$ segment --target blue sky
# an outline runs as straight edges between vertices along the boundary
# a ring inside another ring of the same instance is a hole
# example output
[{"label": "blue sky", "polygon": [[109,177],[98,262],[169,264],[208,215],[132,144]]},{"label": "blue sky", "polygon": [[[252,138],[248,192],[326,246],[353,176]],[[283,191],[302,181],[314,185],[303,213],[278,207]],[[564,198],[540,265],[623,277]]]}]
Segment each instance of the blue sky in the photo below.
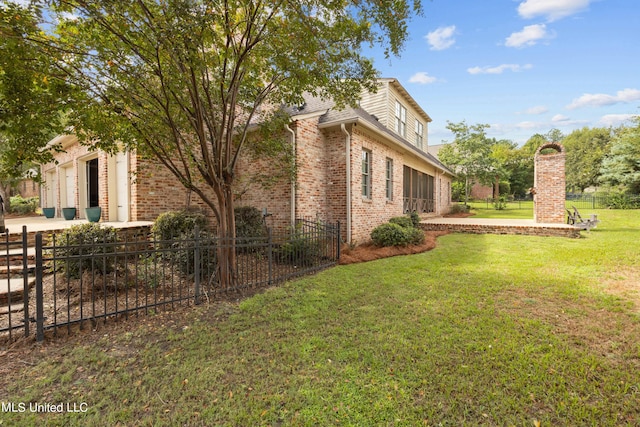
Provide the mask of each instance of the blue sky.
[{"label": "blue sky", "polygon": [[429,124],[429,145],[453,141],[453,136],[446,128],[447,121],[489,124],[488,135],[500,139],[509,139],[522,145],[530,136],[557,128],[565,134],[582,127],[618,126],[631,116],[640,114],[640,0],[423,0],[424,17],[414,17],[409,26],[410,38],[401,55],[388,60],[376,49],[365,52],[373,57],[382,77],[396,77],[434,121]]}]

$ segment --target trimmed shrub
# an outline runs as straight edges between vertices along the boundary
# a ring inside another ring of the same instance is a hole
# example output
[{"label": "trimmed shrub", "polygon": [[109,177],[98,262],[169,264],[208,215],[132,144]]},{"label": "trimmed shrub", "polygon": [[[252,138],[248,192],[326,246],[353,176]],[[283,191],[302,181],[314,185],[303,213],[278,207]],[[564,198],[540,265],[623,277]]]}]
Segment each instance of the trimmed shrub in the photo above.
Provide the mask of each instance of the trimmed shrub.
[{"label": "trimmed shrub", "polygon": [[421,219],[418,213],[414,211],[409,214],[409,218],[411,219],[413,226],[413,227],[417,228],[419,225],[421,221]]},{"label": "trimmed shrub", "polygon": [[450,213],[452,214],[461,213],[465,213],[469,212],[469,205],[459,204],[460,203],[456,203],[451,206]]},{"label": "trimmed shrub", "polygon": [[417,245],[424,243],[425,239],[425,236],[424,231],[418,228],[413,228],[409,229],[405,229],[406,234],[407,232],[408,244]]},{"label": "trimmed shrub", "polygon": [[237,207],[234,210],[236,230],[236,235],[238,238],[249,237],[264,237],[267,233],[265,228],[261,211],[255,207],[245,206]]},{"label": "trimmed shrub", "polygon": [[171,244],[171,250],[164,255],[180,272],[188,276],[195,275],[195,255],[196,243],[198,244],[199,254],[198,266],[200,271],[200,280],[214,273],[216,266],[216,241],[210,237],[206,231],[201,231],[197,241],[195,237],[195,232],[193,229],[191,232],[182,234],[179,238],[173,240]]},{"label": "trimmed shrub", "polygon": [[9,206],[5,207],[10,209],[11,212],[19,215],[25,215],[35,213],[37,207],[39,202],[39,198],[37,197],[24,198],[19,195],[17,195],[10,198]]},{"label": "trimmed shrub", "polygon": [[275,259],[279,262],[299,266],[310,266],[321,256],[320,242],[312,237],[300,232],[299,230],[295,230],[287,241],[278,246],[274,252]]},{"label": "trimmed shrub", "polygon": [[394,217],[389,220],[389,223],[399,225],[404,228],[413,228],[414,224],[412,220],[409,216],[403,216],[399,217]]},{"label": "trimmed shrub", "polygon": [[262,213],[258,208],[247,206],[243,206],[234,208],[236,234],[237,252],[248,253],[257,251],[262,248],[252,247],[252,243],[262,238],[263,240],[267,235],[267,230],[264,223]]},{"label": "trimmed shrub", "polygon": [[116,231],[113,227],[105,226],[95,223],[88,223],[70,227],[55,238],[54,254],[57,259],[56,266],[67,273],[72,278],[77,279],[81,277],[83,271],[93,271],[106,274],[114,272],[117,264],[115,255],[117,239]]},{"label": "trimmed shrub", "polygon": [[151,229],[152,233],[159,239],[163,241],[167,241],[181,236],[185,234],[189,234],[193,235],[193,231],[197,227],[201,230],[205,230],[207,226],[207,219],[205,215],[198,212],[186,210],[168,211],[159,215],[154,222]]},{"label": "trimmed shrub", "polygon": [[394,223],[385,223],[376,227],[371,233],[371,238],[375,245],[384,247],[387,246],[406,246],[409,242],[409,236],[406,228]]}]

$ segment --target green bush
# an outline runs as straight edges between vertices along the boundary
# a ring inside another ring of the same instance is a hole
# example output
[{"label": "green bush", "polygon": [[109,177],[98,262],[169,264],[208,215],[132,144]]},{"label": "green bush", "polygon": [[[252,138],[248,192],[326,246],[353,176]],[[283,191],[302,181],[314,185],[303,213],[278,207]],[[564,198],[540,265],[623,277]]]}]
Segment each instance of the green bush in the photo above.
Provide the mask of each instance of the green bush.
[{"label": "green bush", "polygon": [[403,216],[401,217],[394,217],[389,220],[389,223],[394,224],[396,224],[404,228],[413,228],[414,224],[412,220],[409,216]]},{"label": "green bush", "polygon": [[37,207],[39,202],[39,198],[37,197],[23,198],[19,195],[10,197],[10,212],[20,215],[25,215],[35,213]]},{"label": "green bush", "polygon": [[200,280],[214,273],[216,266],[216,244],[215,239],[212,239],[206,231],[201,231],[197,239],[195,239],[195,231],[193,230],[189,233],[183,233],[180,237],[173,240],[170,251],[165,253],[164,258],[173,263],[180,272],[186,275],[195,275],[196,244],[198,245],[199,253],[198,265],[200,272]]},{"label": "green bush", "polygon": [[465,213],[469,212],[469,205],[459,204],[460,203],[456,203],[451,206],[450,213],[452,214],[461,213]]},{"label": "green bush", "polygon": [[208,234],[207,229],[208,222],[206,216],[202,213],[190,210],[182,210],[178,211],[169,211],[162,214],[157,217],[151,229],[156,239],[161,240],[160,247],[164,249],[162,257],[176,267],[182,274],[191,275],[195,273],[196,227],[199,231],[197,241],[200,252],[199,263],[201,280],[215,265],[215,244]]},{"label": "green bush", "polygon": [[376,227],[371,233],[371,238],[375,245],[384,247],[387,246],[406,246],[409,242],[409,236],[406,231],[407,229],[395,223],[385,223]]},{"label": "green bush", "polygon": [[408,244],[417,245],[424,243],[425,239],[425,236],[424,231],[418,228],[413,228],[409,229],[405,229],[406,234],[407,232]]},{"label": "green bush", "polygon": [[507,205],[507,197],[503,195],[504,196],[498,196],[500,197],[494,199],[494,208],[497,210],[502,210],[506,209]]},{"label": "green bush", "polygon": [[421,219],[418,213],[414,211],[409,214],[410,219],[411,219],[414,228],[418,228],[421,221]]},{"label": "green bush", "polygon": [[254,207],[246,206],[234,208],[236,232],[237,251],[245,253],[254,252],[259,249],[252,247],[252,243],[256,241],[256,239],[265,238],[267,235],[267,230],[264,223],[262,214],[260,210]]},{"label": "green bush", "polygon": [[625,193],[617,191],[608,193],[606,197],[606,204],[608,208],[613,209],[633,209],[640,208],[640,197],[636,196],[635,197]]},{"label": "green bush", "polygon": [[159,215],[152,226],[151,230],[158,240],[168,241],[181,236],[185,234],[189,234],[193,235],[193,231],[197,227],[201,230],[205,230],[207,226],[207,219],[205,215],[198,212],[186,210],[168,211]]},{"label": "green bush", "polygon": [[115,255],[117,239],[116,231],[113,227],[105,226],[95,223],[89,223],[73,226],[55,237],[54,255],[56,259],[55,265],[65,272],[72,278],[79,279],[84,271],[91,271],[108,274],[114,271],[117,264]]},{"label": "green bush", "polygon": [[321,253],[319,241],[296,230],[286,242],[278,246],[274,252],[275,258],[278,262],[299,266],[311,266],[317,260]]},{"label": "green bush", "polygon": [[375,245],[383,247],[390,246],[406,246],[410,244],[415,245],[423,243],[425,238],[424,232],[420,229],[413,226],[413,223],[409,217],[398,217],[390,219],[389,223],[381,224],[372,231],[371,238]]},{"label": "green bush", "polygon": [[264,237],[267,233],[265,228],[261,211],[255,207],[245,206],[237,207],[234,210],[236,230],[236,235],[238,238],[249,237]]}]

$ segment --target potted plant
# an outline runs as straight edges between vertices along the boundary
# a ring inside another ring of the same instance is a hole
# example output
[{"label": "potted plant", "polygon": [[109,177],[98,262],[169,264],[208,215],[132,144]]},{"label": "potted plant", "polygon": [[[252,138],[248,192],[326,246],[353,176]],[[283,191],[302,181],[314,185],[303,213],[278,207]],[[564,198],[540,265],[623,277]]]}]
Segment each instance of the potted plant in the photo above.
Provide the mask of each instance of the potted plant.
[{"label": "potted plant", "polygon": [[64,216],[65,220],[72,220],[75,218],[76,214],[76,208],[74,207],[65,207],[67,208],[62,208],[63,218]]},{"label": "potted plant", "polygon": [[55,216],[55,207],[43,207],[42,209],[43,215],[47,218],[54,218]]},{"label": "potted plant", "polygon": [[101,207],[99,206],[92,206],[94,207],[89,207],[85,208],[85,212],[87,220],[90,222],[98,222],[100,221],[101,213]]}]

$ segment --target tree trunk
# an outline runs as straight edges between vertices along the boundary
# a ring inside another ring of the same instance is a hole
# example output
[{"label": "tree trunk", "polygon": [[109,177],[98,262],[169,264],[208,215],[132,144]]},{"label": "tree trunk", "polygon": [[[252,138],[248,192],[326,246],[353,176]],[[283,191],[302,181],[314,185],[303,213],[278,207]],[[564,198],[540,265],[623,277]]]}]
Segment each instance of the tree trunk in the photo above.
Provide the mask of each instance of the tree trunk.
[{"label": "tree trunk", "polygon": [[216,251],[218,263],[217,264],[217,274],[220,290],[228,290],[234,288],[237,284],[237,275],[236,238],[233,196],[231,185],[226,185],[216,193],[224,197],[218,197],[220,215],[218,227],[218,243]]},{"label": "tree trunk", "polygon": [[469,181],[469,176],[465,177],[465,206],[468,206],[468,202],[470,190]]},{"label": "tree trunk", "polygon": [[3,202],[3,204],[4,212],[9,213],[11,209],[10,203],[10,199],[11,185],[9,184],[4,184],[0,182],[0,196]]},{"label": "tree trunk", "polygon": [[496,176],[495,179],[493,195],[494,199],[498,199],[500,196],[500,190],[499,183],[500,185],[500,180],[498,176]]}]

